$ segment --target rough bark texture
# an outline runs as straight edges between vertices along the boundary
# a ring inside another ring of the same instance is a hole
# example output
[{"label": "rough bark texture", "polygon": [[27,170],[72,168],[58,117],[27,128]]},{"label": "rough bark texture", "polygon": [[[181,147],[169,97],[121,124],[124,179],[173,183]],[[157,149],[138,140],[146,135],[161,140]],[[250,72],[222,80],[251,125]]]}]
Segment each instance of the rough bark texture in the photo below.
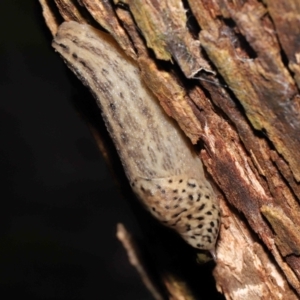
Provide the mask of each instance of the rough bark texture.
[{"label": "rough bark texture", "polygon": [[[203,146],[200,154],[208,172],[218,188],[223,218],[217,250],[218,259],[214,272],[218,290],[228,299],[298,299],[300,295],[300,161],[299,157],[300,141],[300,99],[298,89],[300,85],[300,3],[295,0],[234,1],[220,0],[209,1],[203,0],[183,2],[179,0],[125,0],[121,2],[86,0],[58,0],[52,1],[40,0],[47,25],[54,36],[61,21],[72,20],[103,28],[111,34],[126,53],[138,62],[143,79],[159,100],[166,113],[175,119],[194,145],[200,141]],[[166,277],[162,280],[171,294],[170,299],[195,299],[186,288],[178,288],[177,281]]]}]

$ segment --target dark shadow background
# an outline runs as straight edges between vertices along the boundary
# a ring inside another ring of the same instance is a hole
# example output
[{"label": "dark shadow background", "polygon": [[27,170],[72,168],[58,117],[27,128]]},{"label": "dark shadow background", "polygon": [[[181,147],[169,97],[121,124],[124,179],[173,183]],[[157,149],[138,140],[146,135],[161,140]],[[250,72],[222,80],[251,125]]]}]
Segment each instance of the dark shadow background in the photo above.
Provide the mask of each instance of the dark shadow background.
[{"label": "dark shadow background", "polygon": [[13,299],[19,297],[33,299],[152,299],[136,272],[129,264],[126,253],[115,236],[117,222],[122,222],[138,234],[135,218],[127,203],[121,196],[85,122],[77,112],[73,101],[77,96],[64,63],[50,46],[51,36],[44,24],[39,3],[33,0],[2,0],[0,6],[1,15],[0,22],[0,142],[1,205],[0,214],[0,291],[2,299]]}]

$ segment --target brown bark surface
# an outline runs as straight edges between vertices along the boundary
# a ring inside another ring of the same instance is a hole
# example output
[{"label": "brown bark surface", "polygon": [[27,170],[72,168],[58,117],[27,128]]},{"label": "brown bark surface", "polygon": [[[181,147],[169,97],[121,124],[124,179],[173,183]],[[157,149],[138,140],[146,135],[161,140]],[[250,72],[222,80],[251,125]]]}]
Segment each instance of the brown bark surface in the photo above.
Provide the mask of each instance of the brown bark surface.
[{"label": "brown bark surface", "polygon": [[[40,0],[47,25],[54,36],[61,21],[72,20],[104,29],[114,37],[125,52],[138,62],[144,81],[159,100],[166,113],[175,119],[194,145],[201,141],[203,146],[200,154],[210,176],[218,188],[223,217],[217,249],[218,260],[214,272],[218,290],[228,299],[298,299],[300,295],[300,158],[300,92],[300,3],[295,0],[236,1],[220,0],[209,1],[203,0],[183,2],[179,0],[125,0],[121,2],[86,0],[58,0],[52,1]],[[165,276],[163,282],[171,294],[170,299],[194,299],[192,295],[173,278]]]}]

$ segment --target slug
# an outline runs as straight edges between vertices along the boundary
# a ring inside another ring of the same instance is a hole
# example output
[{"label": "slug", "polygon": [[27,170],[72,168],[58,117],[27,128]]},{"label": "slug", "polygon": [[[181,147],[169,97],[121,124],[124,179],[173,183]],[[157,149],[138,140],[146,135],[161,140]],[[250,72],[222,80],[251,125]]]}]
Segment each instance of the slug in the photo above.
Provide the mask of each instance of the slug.
[{"label": "slug", "polygon": [[85,85],[89,87],[95,98],[100,108],[108,130],[116,147],[132,189],[147,209],[162,223],[178,232],[187,243],[196,248],[210,251],[215,258],[214,250],[220,223],[220,211],[217,199],[211,185],[205,177],[201,160],[193,151],[191,145],[178,126],[171,118],[166,115],[151,92],[146,87],[141,80],[138,67],[134,61],[125,55],[114,40],[106,34],[88,25],[71,22],[65,22],[60,26],[52,44],[55,49],[63,58],[69,67]]}]

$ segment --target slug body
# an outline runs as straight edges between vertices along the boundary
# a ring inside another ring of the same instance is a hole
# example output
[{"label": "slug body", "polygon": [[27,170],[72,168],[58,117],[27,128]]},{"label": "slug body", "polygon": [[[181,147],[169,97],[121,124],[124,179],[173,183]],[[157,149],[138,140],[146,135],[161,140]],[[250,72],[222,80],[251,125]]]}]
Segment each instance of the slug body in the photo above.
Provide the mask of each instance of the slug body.
[{"label": "slug body", "polygon": [[110,36],[87,25],[82,25],[75,22],[68,22],[61,25],[53,42],[53,46],[61,55],[71,69],[79,78],[82,82],[90,88],[102,112],[106,125],[118,151],[127,176],[134,191],[138,197],[152,214],[165,225],[174,229],[192,246],[199,249],[214,251],[216,239],[218,234],[220,221],[220,213],[218,203],[212,187],[205,177],[201,160],[192,150],[191,146],[176,124],[165,114],[155,98],[142,82],[135,62],[125,56],[116,43]]}]

